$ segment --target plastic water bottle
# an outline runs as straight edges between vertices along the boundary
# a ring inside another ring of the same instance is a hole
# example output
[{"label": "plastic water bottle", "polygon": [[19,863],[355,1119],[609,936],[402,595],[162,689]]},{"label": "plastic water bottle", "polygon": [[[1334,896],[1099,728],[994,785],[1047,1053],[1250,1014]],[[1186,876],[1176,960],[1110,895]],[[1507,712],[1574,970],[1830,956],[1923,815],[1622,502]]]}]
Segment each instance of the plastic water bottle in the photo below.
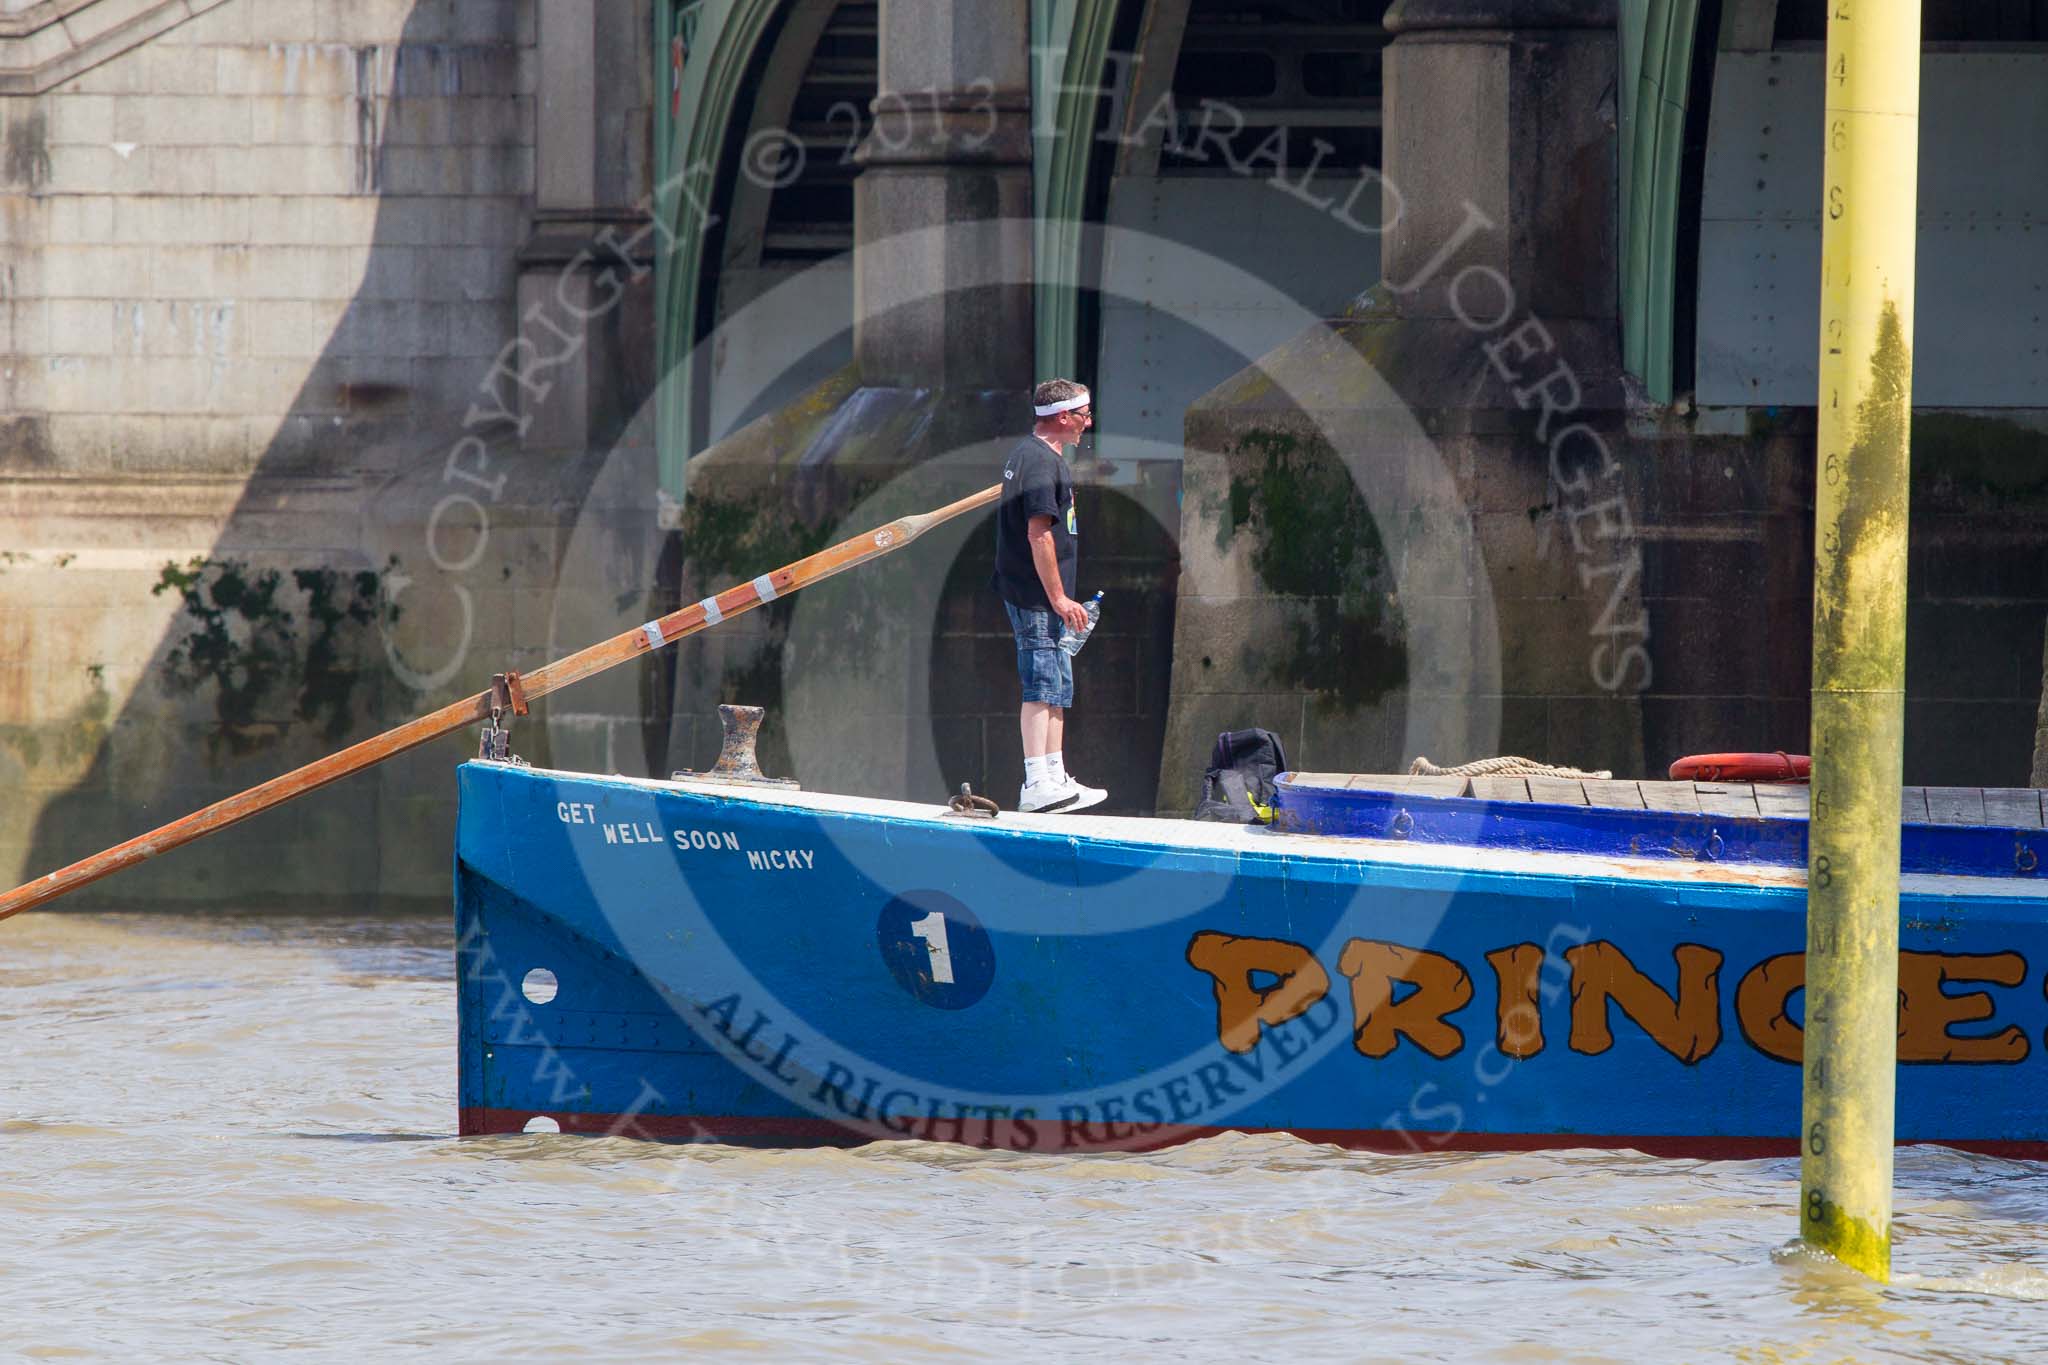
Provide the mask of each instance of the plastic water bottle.
[{"label": "plastic water bottle", "polygon": [[1069,627],[1063,633],[1059,641],[1059,647],[1070,656],[1077,655],[1096,626],[1100,617],[1103,593],[1099,591],[1092,599],[1083,604],[1087,619],[1084,627],[1077,631]]}]

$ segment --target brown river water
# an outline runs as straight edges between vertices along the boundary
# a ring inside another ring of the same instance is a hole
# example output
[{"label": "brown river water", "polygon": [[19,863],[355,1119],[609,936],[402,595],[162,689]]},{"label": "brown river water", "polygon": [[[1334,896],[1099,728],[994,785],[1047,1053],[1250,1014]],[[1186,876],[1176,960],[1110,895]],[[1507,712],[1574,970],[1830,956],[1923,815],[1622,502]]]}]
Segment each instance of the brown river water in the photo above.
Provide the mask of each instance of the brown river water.
[{"label": "brown river water", "polygon": [[1024,1157],[908,1142],[844,1151],[775,1152],[538,1135],[456,1139],[452,933],[442,919],[45,915],[0,924],[0,1016],[7,1056],[0,1125],[0,1358],[363,1359],[367,1358],[1012,1359],[1026,1354],[1355,1361],[2027,1361],[2048,1359],[2048,1167],[1917,1148],[1900,1153],[1895,1284],[1883,1288],[1785,1249],[1794,1231],[1795,1161],[1667,1161],[1626,1153],[1367,1155],[1276,1137],[1226,1137],[1141,1156]]}]

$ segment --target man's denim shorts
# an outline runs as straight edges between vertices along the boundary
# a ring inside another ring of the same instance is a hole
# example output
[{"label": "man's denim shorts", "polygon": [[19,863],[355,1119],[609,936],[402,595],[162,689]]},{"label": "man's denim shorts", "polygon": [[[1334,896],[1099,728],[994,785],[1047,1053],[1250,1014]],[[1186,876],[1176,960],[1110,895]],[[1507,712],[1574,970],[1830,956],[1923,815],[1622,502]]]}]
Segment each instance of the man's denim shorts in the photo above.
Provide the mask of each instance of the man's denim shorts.
[{"label": "man's denim shorts", "polygon": [[1073,701],[1072,657],[1057,646],[1065,626],[1053,612],[1044,608],[1022,608],[1005,601],[1016,644],[1018,669],[1022,690],[1022,702],[1043,703],[1063,708],[1070,707]]}]

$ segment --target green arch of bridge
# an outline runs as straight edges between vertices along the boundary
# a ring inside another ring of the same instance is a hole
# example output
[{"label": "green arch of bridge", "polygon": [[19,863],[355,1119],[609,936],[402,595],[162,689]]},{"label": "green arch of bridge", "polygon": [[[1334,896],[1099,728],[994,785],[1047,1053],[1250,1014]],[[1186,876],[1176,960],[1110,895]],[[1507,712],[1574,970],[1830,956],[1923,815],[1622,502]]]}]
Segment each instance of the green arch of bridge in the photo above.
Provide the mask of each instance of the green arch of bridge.
[{"label": "green arch of bridge", "polygon": [[1035,348],[1038,374],[1072,376],[1082,369],[1080,303],[1084,267],[1082,247],[1097,156],[1114,155],[1115,145],[1097,137],[1096,124],[1102,102],[1110,98],[1105,66],[1113,38],[1127,9],[1146,0],[1036,0],[1033,11],[1035,108],[1050,113],[1034,121],[1034,202],[1038,206],[1035,242]]},{"label": "green arch of bridge", "polygon": [[[656,189],[652,211],[660,226],[656,287],[658,303],[657,421],[661,487],[680,500],[692,441],[691,387],[689,376],[675,373],[694,347],[706,242],[714,223],[710,208],[715,203],[734,118],[748,116],[741,104],[745,86],[785,0],[663,0],[655,6],[657,50],[666,98],[656,100]],[[678,39],[687,51],[678,77],[670,61]]]},{"label": "green arch of bridge", "polygon": [[1702,0],[1646,0],[1621,6],[1621,279],[1623,360],[1626,367],[1641,379],[1653,400],[1667,403],[1674,396],[1679,240],[1686,156],[1685,142],[1696,42],[1716,42],[1716,35],[1699,35]]},{"label": "green arch of bridge", "polygon": [[[691,377],[675,373],[695,345],[711,210],[718,200],[735,118],[747,118],[745,80],[773,35],[782,0],[665,0],[656,6],[657,50],[672,98],[656,101],[657,192],[654,211],[662,227],[657,283],[659,303],[658,373],[664,376],[657,407],[662,487],[680,499],[692,444]],[[1127,9],[1148,0],[1032,0],[1034,108],[1040,111],[1034,150],[1034,200],[1037,207],[1035,349],[1040,373],[1072,374],[1079,369],[1082,244],[1097,157],[1115,152],[1095,134],[1100,102],[1111,97],[1103,77],[1110,44]],[[688,51],[677,86],[669,55],[680,37]]]},{"label": "green arch of bridge", "polygon": [[[1680,218],[1690,87],[1703,0],[1648,0],[1621,6],[1621,316],[1624,362],[1658,402],[1673,397]],[[659,373],[669,377],[693,345],[710,211],[745,82],[785,0],[667,0],[656,6],[657,52],[667,55],[678,37],[689,47],[672,113],[670,100],[657,100],[657,217],[663,225],[659,270]],[[1095,158],[1110,151],[1094,134],[1107,54],[1124,8],[1147,0],[1034,0],[1034,106],[1051,109],[1034,157],[1034,197],[1038,207],[1035,343],[1039,373],[1071,373],[1079,368],[1081,245]],[[663,383],[658,408],[663,487],[680,497],[690,445],[689,383]]]}]

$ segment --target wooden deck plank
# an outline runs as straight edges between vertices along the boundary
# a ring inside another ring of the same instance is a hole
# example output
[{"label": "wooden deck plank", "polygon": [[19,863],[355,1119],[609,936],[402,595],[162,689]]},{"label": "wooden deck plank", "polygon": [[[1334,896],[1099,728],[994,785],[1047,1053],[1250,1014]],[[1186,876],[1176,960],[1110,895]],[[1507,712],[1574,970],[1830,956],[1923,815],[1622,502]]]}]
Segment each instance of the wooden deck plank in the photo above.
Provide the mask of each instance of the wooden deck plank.
[{"label": "wooden deck plank", "polygon": [[1471,793],[1475,798],[1499,802],[1528,802],[1530,798],[1527,779],[1516,777],[1476,777],[1471,779]]},{"label": "wooden deck plank", "polygon": [[1412,779],[1407,774],[1368,773],[1364,774],[1333,774],[1330,785],[1356,790],[1395,792],[1406,790]]},{"label": "wooden deck plank", "polygon": [[1695,785],[1684,781],[1642,781],[1637,784],[1647,810],[1695,814],[1701,809]]},{"label": "wooden deck plank", "polygon": [[1751,783],[1709,783],[1699,782],[1694,784],[1698,793],[1701,813],[1738,818],[1759,818],[1761,814]]},{"label": "wooden deck plank", "polygon": [[1804,819],[1810,817],[1810,787],[1800,784],[1755,784],[1754,794],[1759,810],[1765,817]]},{"label": "wooden deck plank", "polygon": [[[1470,797],[1499,802],[1535,802],[1619,809],[1747,817],[1808,818],[1812,792],[1806,785],[1564,779],[1545,777],[1478,777],[1303,772],[1293,775],[1296,784],[1324,789],[1414,793],[1434,797]],[[2027,788],[1906,787],[1901,792],[1901,819],[1906,822],[2036,829],[2048,828],[2048,790]]]},{"label": "wooden deck plank", "polygon": [[1630,781],[1589,779],[1583,782],[1583,786],[1589,805],[1606,808],[1633,809],[1645,809],[1645,800],[1637,783]]},{"label": "wooden deck plank", "polygon": [[1426,776],[1416,775],[1408,778],[1405,790],[1410,793],[1435,797],[1461,797],[1468,791],[1469,779],[1463,776],[1441,775]]},{"label": "wooden deck plank", "polygon": [[1981,788],[1930,787],[1926,789],[1929,823],[1941,824],[1982,825],[1985,821],[1985,810]]},{"label": "wooden deck plank", "polygon": [[1983,789],[1982,793],[1987,823],[2008,828],[2042,828],[2041,792],[2037,789],[2024,788],[2020,789]]},{"label": "wooden deck plank", "polygon": [[1581,780],[1532,775],[1528,779],[1530,799],[1535,802],[1553,804],[1586,806],[1589,802]]}]

